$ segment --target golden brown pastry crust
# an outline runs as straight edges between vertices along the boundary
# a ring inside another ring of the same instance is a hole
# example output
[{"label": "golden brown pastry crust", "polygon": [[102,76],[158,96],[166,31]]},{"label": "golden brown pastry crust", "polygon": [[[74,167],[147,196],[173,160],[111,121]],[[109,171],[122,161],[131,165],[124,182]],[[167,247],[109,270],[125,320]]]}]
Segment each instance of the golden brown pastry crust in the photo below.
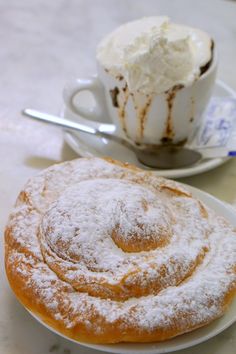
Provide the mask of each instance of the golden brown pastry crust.
[{"label": "golden brown pastry crust", "polygon": [[5,231],[5,262],[7,275],[11,286],[19,300],[32,312],[50,326],[67,336],[80,341],[100,343],[161,341],[192,330],[208,323],[222,315],[235,294],[236,264],[236,234],[232,227],[222,218],[216,217],[214,213],[197,200],[179,184],[162,178],[158,178],[133,166],[108,159],[92,159],[80,159],[54,166],[44,171],[38,176],[31,179],[20,194]]}]

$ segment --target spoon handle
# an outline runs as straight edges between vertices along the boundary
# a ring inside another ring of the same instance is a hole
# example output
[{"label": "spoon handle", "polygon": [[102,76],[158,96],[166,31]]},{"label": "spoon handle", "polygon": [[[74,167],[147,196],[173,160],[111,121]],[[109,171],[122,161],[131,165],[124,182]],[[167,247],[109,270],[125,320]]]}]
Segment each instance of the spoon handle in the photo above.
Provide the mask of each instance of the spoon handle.
[{"label": "spoon handle", "polygon": [[116,142],[126,147],[135,152],[137,150],[136,149],[131,143],[124,139],[118,136],[111,134],[112,132],[111,130],[110,133],[103,131],[103,129],[107,130],[106,128],[106,124],[101,124],[101,130],[98,130],[92,127],[68,120],[61,117],[57,117],[57,116],[46,113],[40,112],[36,110],[28,108],[22,111],[22,114],[28,117],[41,121],[62,127],[68,130],[78,131],[102,137]]},{"label": "spoon handle", "polygon": [[46,113],[41,112],[31,109],[23,109],[22,114],[28,117],[36,119],[44,122],[53,124],[54,125],[60,126],[67,129],[77,130],[83,132],[96,135],[98,132],[95,128],[91,127],[75,122],[59,117]]}]

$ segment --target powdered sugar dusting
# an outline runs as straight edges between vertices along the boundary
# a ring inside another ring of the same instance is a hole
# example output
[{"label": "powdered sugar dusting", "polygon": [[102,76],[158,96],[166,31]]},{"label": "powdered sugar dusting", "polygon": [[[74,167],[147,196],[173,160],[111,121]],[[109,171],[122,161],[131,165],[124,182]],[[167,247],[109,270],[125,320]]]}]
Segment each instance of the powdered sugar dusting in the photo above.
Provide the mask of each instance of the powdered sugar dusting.
[{"label": "powdered sugar dusting", "polygon": [[[193,198],[177,183],[154,177],[150,174],[130,169],[99,159],[82,159],[50,168],[28,182],[10,218],[6,239],[12,249],[8,257],[8,268],[22,280],[26,289],[31,288],[37,295],[37,301],[44,304],[51,316],[69,328],[81,323],[91,330],[101,334],[104,330],[102,322],[116,324],[122,332],[126,328],[137,328],[141,331],[172,327],[177,319],[180,326],[180,333],[191,327],[196,327],[220,316],[224,310],[222,306],[223,300],[230,288],[235,287],[236,249],[236,234],[228,223]],[[146,248],[150,243],[154,246],[150,249]],[[137,248],[129,250],[134,243]]]}]

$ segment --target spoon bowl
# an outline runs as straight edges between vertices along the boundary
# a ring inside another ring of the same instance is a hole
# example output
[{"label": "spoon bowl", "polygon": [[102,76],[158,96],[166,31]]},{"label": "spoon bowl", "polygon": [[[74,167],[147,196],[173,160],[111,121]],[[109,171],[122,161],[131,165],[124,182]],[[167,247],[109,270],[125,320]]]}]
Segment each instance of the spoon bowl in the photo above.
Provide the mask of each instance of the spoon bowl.
[{"label": "spoon bowl", "polygon": [[147,166],[152,168],[169,169],[182,168],[187,166],[192,165],[200,161],[202,157],[201,153],[197,151],[189,149],[183,147],[179,148],[168,146],[164,146],[154,150],[147,149],[145,150],[136,150],[136,155],[139,161]]}]

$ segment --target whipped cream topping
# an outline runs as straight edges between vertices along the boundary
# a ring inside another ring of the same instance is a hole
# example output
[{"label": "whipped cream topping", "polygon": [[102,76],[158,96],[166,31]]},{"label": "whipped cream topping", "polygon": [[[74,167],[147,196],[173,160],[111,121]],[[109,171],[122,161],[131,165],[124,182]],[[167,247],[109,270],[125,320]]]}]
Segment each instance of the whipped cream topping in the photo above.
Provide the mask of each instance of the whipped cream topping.
[{"label": "whipped cream topping", "polygon": [[201,73],[200,68],[207,64],[211,60],[212,52],[211,48],[212,41],[209,35],[201,30],[177,24],[171,23],[168,17],[162,16],[158,17],[148,17],[124,24],[108,35],[99,43],[97,50],[97,61],[114,76],[122,75],[127,82],[129,90],[133,92],[138,91],[145,94],[160,93],[167,91],[176,85],[180,85],[189,86]]}]

